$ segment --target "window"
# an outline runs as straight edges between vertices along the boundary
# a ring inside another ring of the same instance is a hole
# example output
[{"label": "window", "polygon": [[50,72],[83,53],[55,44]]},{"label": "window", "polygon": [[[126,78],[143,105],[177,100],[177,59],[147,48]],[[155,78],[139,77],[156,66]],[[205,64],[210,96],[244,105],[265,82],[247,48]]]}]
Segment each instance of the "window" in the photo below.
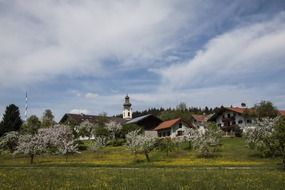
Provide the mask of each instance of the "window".
[{"label": "window", "polygon": [[179,123],[179,128],[182,128],[182,123]]},{"label": "window", "polygon": [[128,116],[130,116],[130,112],[128,112]]},{"label": "window", "polygon": [[241,124],[244,122],[241,120],[239,120],[238,123]]},{"label": "window", "polygon": [[168,131],[167,134],[167,136],[170,136],[170,131]]},{"label": "window", "polygon": [[227,115],[229,119],[231,116],[231,114],[229,113]]},{"label": "window", "polygon": [[158,137],[161,137],[162,136],[161,132],[158,132]]},{"label": "window", "polygon": [[249,119],[248,118],[247,123],[251,124],[253,122]]}]

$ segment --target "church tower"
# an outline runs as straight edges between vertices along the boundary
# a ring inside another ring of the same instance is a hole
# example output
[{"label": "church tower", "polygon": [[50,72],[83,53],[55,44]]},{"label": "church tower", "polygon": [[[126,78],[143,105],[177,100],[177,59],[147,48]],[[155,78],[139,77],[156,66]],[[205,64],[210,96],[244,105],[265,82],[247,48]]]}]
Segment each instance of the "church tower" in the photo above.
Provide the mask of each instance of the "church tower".
[{"label": "church tower", "polygon": [[125,101],[123,105],[123,119],[129,120],[132,119],[132,110],[131,106],[132,104],[130,103],[130,99],[128,95],[125,97]]}]

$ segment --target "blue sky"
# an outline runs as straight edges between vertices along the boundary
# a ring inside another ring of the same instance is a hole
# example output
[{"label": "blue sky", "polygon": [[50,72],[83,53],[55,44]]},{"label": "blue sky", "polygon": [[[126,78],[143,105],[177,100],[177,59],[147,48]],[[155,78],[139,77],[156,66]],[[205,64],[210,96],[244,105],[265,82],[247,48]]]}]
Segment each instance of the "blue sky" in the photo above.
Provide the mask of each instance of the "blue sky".
[{"label": "blue sky", "polygon": [[180,102],[186,102],[188,106],[237,106],[244,102],[251,106],[262,100],[270,100],[280,109],[285,109],[285,9],[285,0],[239,0],[235,1],[229,0],[154,0],[103,0],[49,0],[45,1],[29,0],[0,0],[0,113],[4,112],[6,106],[13,103],[19,106],[23,117],[25,102],[25,92],[28,91],[29,103],[29,115],[34,114],[41,116],[45,109],[52,109],[57,121],[66,112],[97,114],[105,111],[110,115],[121,113],[124,96],[129,93],[134,110],[140,110],[152,107],[174,107]]}]

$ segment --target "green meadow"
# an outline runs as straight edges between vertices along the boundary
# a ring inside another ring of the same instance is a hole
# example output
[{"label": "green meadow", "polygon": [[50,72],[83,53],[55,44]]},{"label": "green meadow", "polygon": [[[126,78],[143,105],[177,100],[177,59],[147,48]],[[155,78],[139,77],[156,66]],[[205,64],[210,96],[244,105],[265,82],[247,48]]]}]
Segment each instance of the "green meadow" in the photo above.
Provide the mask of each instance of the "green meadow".
[{"label": "green meadow", "polygon": [[[67,160],[64,156],[48,155],[44,155],[36,156],[34,165],[30,165],[28,157],[21,155],[14,156],[8,155],[0,155],[0,179],[1,189],[285,189],[285,171],[281,169],[281,158],[263,158],[255,152],[248,149],[243,138],[223,138],[221,147],[214,157],[208,158],[200,158],[195,151],[187,149],[187,146],[176,149],[167,156],[165,152],[155,151],[150,153],[151,162],[147,163],[143,155],[134,156],[127,148],[122,146],[116,147],[106,147],[96,152],[93,152],[87,149],[79,154],[69,156]],[[87,146],[90,144],[85,142]]]}]

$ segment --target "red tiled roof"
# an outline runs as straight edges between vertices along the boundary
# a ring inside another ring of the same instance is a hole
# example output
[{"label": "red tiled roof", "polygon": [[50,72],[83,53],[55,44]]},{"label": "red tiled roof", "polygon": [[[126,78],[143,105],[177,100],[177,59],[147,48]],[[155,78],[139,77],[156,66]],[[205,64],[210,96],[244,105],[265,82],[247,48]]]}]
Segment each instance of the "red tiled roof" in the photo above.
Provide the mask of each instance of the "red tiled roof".
[{"label": "red tiled roof", "polygon": [[248,108],[231,107],[226,107],[225,109],[238,113],[243,114],[241,113],[245,113],[243,112]]},{"label": "red tiled roof", "polygon": [[279,110],[277,111],[281,114],[279,115],[285,116],[285,110]]},{"label": "red tiled roof", "polygon": [[192,117],[198,122],[202,122],[206,120],[207,116],[208,115],[206,115],[192,114]]},{"label": "red tiled roof", "polygon": [[181,118],[177,118],[177,119],[170,120],[162,122],[161,124],[157,126],[154,130],[158,130],[170,128],[176,124],[181,121]]},{"label": "red tiled roof", "polygon": [[[240,114],[244,113],[244,112],[246,109],[250,111],[255,112],[255,109],[251,108],[250,109],[244,108],[235,107],[231,108],[232,107],[226,107],[225,109],[235,112],[240,113],[242,113]],[[285,110],[278,110],[279,114],[283,116],[285,116]]]}]

